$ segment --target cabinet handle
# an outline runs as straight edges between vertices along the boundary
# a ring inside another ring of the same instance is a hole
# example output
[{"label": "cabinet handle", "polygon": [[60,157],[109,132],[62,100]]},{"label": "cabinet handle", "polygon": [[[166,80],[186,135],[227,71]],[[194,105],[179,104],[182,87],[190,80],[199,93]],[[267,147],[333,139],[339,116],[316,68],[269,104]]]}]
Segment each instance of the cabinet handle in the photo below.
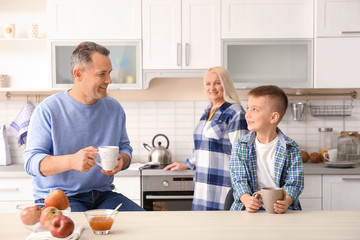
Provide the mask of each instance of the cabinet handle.
[{"label": "cabinet handle", "polygon": [[360,181],[360,177],[342,177],[342,180],[345,181]]},{"label": "cabinet handle", "polygon": [[19,188],[14,188],[16,187],[12,188],[0,188],[0,192],[15,192],[19,191]]},{"label": "cabinet handle", "polygon": [[342,31],[341,34],[360,34],[360,31]]},{"label": "cabinet handle", "polygon": [[180,66],[181,66],[181,43],[177,43],[177,65]]},{"label": "cabinet handle", "polygon": [[188,66],[189,66],[189,51],[190,45],[191,44],[187,43],[185,45],[185,65]]}]

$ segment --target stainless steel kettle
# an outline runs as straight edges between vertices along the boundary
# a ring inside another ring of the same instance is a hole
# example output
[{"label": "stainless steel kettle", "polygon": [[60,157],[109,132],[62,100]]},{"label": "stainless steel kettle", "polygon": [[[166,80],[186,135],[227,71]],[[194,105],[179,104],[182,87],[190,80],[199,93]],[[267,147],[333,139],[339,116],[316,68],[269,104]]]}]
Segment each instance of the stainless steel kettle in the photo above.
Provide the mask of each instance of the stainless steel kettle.
[{"label": "stainless steel kettle", "polygon": [[[151,148],[148,144],[144,143],[143,144],[144,148],[148,150],[150,152],[149,155],[149,161],[152,162],[159,162],[160,166],[165,166],[171,163],[171,153],[169,149],[168,150],[169,145],[169,141],[166,135],[162,134],[159,134],[155,135],[152,141],[152,144],[153,148]],[[164,147],[161,145],[161,141],[158,142],[158,146],[155,146],[155,139],[161,136],[165,138],[167,142],[166,147]]]}]

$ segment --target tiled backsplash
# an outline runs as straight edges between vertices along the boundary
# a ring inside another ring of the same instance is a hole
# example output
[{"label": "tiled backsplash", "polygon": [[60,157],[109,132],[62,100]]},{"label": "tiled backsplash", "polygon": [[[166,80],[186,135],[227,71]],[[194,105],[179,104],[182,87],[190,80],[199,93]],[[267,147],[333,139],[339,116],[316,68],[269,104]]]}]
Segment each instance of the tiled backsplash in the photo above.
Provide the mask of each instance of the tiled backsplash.
[{"label": "tiled backsplash", "polygon": [[[144,162],[148,161],[148,152],[143,146],[143,142],[151,145],[153,137],[159,133],[163,133],[169,138],[170,142],[169,148],[173,156],[173,160],[183,162],[193,152],[193,139],[192,134],[195,126],[209,101],[121,101],[127,116],[127,127],[128,133],[133,149],[133,162]],[[290,107],[279,126],[283,132],[293,139],[300,145],[301,149],[311,152],[318,151],[318,142],[319,138],[318,127],[331,127],[334,129],[333,140],[333,146],[336,147],[336,141],[337,137],[341,131],[360,131],[360,99],[351,100],[310,100],[306,106],[304,119],[301,121],[294,121]],[[310,114],[310,105],[341,105],[344,104],[353,104],[352,116],[327,116],[315,117]],[[25,102],[21,101],[0,101],[0,124],[6,124],[7,129],[11,122],[15,119]],[[24,146],[18,147],[16,138],[10,134],[8,137],[11,153],[12,163],[23,163],[23,158]],[[246,101],[242,101],[244,108],[246,108]]]}]

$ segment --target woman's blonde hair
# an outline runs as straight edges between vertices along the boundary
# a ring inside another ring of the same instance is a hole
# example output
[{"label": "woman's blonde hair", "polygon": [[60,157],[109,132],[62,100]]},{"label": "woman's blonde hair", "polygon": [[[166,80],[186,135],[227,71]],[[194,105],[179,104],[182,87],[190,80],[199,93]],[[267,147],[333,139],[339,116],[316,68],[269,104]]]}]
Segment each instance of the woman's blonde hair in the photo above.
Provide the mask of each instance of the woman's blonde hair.
[{"label": "woman's blonde hair", "polygon": [[232,79],[229,72],[224,68],[220,66],[216,66],[208,69],[204,76],[204,82],[205,80],[206,74],[210,72],[215,73],[217,73],[219,77],[223,87],[224,91],[224,100],[227,102],[232,103],[236,103],[242,106],[236,92]]}]

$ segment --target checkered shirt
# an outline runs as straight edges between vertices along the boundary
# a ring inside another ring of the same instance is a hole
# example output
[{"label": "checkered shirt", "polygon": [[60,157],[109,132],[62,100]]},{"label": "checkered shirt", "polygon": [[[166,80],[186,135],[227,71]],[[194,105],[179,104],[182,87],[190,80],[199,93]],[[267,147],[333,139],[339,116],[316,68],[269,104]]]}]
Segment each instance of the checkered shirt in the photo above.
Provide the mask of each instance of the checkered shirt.
[{"label": "checkered shirt", "polygon": [[240,136],[247,134],[247,124],[245,118],[245,113],[242,107],[237,104],[224,103],[214,114],[211,119],[207,121],[211,108],[211,103],[206,109],[194,131],[194,138],[195,150],[192,156],[186,160],[185,164],[192,169],[196,169],[194,196],[192,210],[223,210],[226,195],[231,186],[229,167],[229,163],[231,154],[232,146]]},{"label": "checkered shirt", "polygon": [[[300,149],[296,142],[283,134],[280,129],[277,129],[279,140],[276,147],[275,156],[275,185],[284,189],[293,200],[293,204],[289,206],[289,210],[300,210],[299,197],[303,190],[304,186],[304,179],[303,166]],[[256,132],[251,132],[248,134],[238,139],[237,143],[233,149],[231,156],[230,163],[231,180],[234,191],[234,198],[235,200],[230,210],[245,210],[245,207],[239,198],[244,194],[248,192],[251,196],[256,191],[257,181],[257,162],[255,144]]]}]

